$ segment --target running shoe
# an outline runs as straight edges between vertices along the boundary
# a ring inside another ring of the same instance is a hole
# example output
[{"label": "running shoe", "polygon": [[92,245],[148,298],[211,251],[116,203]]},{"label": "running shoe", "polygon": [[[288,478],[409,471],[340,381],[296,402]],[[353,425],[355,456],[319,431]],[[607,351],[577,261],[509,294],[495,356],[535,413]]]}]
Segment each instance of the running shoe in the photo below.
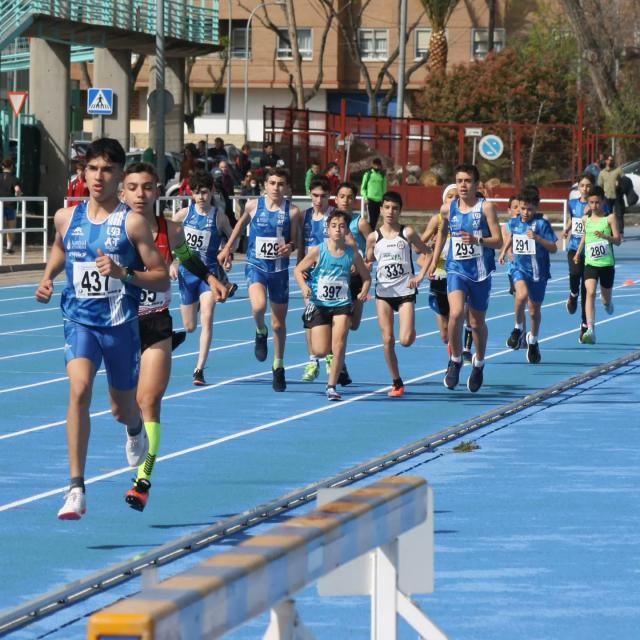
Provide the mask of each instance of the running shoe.
[{"label": "running shoe", "polygon": [[232,298],[235,294],[238,288],[238,286],[236,283],[232,283],[228,290],[227,299]]},{"label": "running shoe", "polygon": [[186,339],[186,331],[173,331],[171,336],[172,342],[172,351],[179,347]]},{"label": "running shoe", "polygon": [[579,337],[579,343],[582,343],[582,339],[584,335],[588,328],[586,324],[581,323]]},{"label": "running shoe", "polygon": [[255,340],[254,353],[257,360],[262,362],[266,360],[268,352],[267,342],[268,338],[268,332],[265,328],[265,332],[264,334],[256,332],[255,336]]},{"label": "running shoe", "polygon": [[340,401],[343,399],[342,398],[341,394],[337,391],[335,386],[327,386],[326,391],[326,395],[328,400],[331,401]]},{"label": "running shoe", "polygon": [[459,382],[460,370],[462,366],[462,362],[456,362],[450,359],[448,365],[444,381],[444,386],[449,389],[453,390],[457,386]]},{"label": "running shoe", "polygon": [[149,497],[149,491],[151,484],[147,479],[142,478],[140,479],[134,480],[134,486],[129,490],[125,496],[126,503],[133,509],[142,513],[146,505]]},{"label": "running shoe", "polygon": [[282,366],[272,370],[273,374],[273,378],[272,385],[274,391],[279,392],[284,392],[286,389],[285,370]]},{"label": "running shoe", "polygon": [[146,429],[143,425],[139,434],[135,436],[132,436],[127,433],[127,439],[125,447],[125,450],[128,463],[131,467],[138,467],[145,459],[148,452],[149,444]]},{"label": "running shoe", "polygon": [[539,345],[537,341],[534,343],[530,342],[530,333],[527,336],[527,352],[526,357],[528,362],[533,364],[537,364],[541,362],[541,357]]},{"label": "running shoe", "polygon": [[79,520],[86,512],[86,500],[84,491],[79,487],[74,487],[65,493],[65,500],[63,506],[58,512],[57,517],[61,520]]},{"label": "running shoe", "polygon": [[346,366],[343,362],[343,366],[338,378],[338,383],[342,386],[347,386],[353,382],[349,374]]},{"label": "running shoe", "polygon": [[566,304],[566,308],[568,312],[568,313],[572,315],[576,313],[577,309],[578,296],[574,296],[570,294],[567,300]]},{"label": "running shoe", "polygon": [[581,338],[581,344],[596,344],[596,338],[595,333],[593,328],[588,328],[584,333]]},{"label": "running shoe", "polygon": [[605,311],[608,315],[612,315],[614,311],[614,305],[612,301],[607,304],[603,302],[603,306]]},{"label": "running shoe", "polygon": [[398,386],[392,385],[392,387],[390,391],[386,394],[390,397],[401,397],[403,396],[405,391],[405,387],[402,385]]},{"label": "running shoe", "polygon": [[331,368],[333,361],[333,354],[330,354],[326,356],[325,361],[325,365],[327,377],[330,374]]},{"label": "running shoe", "polygon": [[198,386],[205,386],[206,382],[204,378],[203,369],[200,369],[196,368],[193,373],[193,385]]},{"label": "running shoe", "polygon": [[474,393],[478,391],[481,387],[483,383],[483,374],[484,364],[481,368],[475,365],[475,357],[474,357],[472,369],[469,377],[467,381],[467,387],[470,392]]},{"label": "running shoe", "polygon": [[318,361],[309,361],[305,366],[302,377],[302,381],[307,382],[312,382],[318,377],[319,373],[319,365]]},{"label": "running shoe", "polygon": [[511,333],[506,342],[506,346],[514,350],[520,349],[521,345],[521,340],[523,333],[522,329],[514,328]]}]

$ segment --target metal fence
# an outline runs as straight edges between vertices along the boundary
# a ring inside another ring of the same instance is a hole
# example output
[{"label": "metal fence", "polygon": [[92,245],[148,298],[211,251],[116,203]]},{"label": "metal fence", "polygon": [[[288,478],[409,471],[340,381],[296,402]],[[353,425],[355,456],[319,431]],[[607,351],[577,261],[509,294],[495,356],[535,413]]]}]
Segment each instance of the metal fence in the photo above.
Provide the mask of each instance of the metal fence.
[{"label": "metal fence", "polygon": [[[23,265],[26,261],[26,252],[27,248],[26,237],[27,233],[42,233],[42,261],[46,262],[47,258],[48,242],[48,199],[45,197],[13,197],[0,199],[0,265],[3,264],[4,256],[5,236],[9,234],[13,234],[20,237],[20,261]],[[20,219],[20,227],[10,229],[5,228],[4,213],[7,206],[19,210],[17,219]],[[31,216],[35,215],[42,220],[42,225],[37,227],[27,227],[27,214]],[[35,214],[27,209],[28,204],[37,204],[42,207],[42,214]]]}]

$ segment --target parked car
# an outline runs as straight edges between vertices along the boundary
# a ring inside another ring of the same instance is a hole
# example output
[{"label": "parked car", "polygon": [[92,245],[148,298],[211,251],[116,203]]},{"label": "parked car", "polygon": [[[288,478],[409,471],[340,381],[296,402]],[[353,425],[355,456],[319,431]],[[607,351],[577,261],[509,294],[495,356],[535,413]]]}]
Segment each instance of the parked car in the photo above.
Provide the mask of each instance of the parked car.
[{"label": "parked car", "polygon": [[[640,196],[640,160],[634,160],[621,165],[620,167],[625,175],[631,180],[634,191]],[[630,213],[640,213],[640,200],[632,206],[627,206],[626,210]],[[574,199],[579,197],[579,193],[577,187],[577,183],[573,183],[569,197],[569,198]]]},{"label": "parked car", "polygon": [[[165,186],[175,180],[179,174],[180,170],[181,158],[180,154],[165,152]],[[138,149],[130,151],[126,154],[126,165],[136,162],[142,162],[143,150]]]}]

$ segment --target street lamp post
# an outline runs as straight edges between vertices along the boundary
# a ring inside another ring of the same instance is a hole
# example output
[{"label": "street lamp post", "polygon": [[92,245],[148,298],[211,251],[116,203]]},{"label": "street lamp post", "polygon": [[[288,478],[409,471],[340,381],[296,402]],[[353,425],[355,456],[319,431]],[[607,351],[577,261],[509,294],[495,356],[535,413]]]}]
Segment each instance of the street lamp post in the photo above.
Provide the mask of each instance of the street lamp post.
[{"label": "street lamp post", "polygon": [[258,9],[274,5],[281,6],[285,6],[285,0],[275,0],[272,2],[263,2],[259,4],[250,12],[245,29],[245,57],[244,80],[244,105],[243,130],[246,142],[248,139],[248,71],[249,49],[249,34],[252,20]]}]

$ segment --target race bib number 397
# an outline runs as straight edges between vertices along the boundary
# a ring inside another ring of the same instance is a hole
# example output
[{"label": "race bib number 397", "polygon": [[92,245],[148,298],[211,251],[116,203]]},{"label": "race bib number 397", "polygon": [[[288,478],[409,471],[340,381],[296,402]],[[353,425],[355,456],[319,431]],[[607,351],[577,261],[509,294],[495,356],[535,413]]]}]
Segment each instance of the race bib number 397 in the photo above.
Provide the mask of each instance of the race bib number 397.
[{"label": "race bib number 397", "polygon": [[453,258],[456,260],[467,260],[482,257],[482,249],[480,245],[476,244],[468,244],[463,242],[461,237],[457,236],[451,236],[451,249],[453,252]]},{"label": "race bib number 397", "polygon": [[318,300],[328,302],[337,302],[349,300],[349,287],[347,281],[321,277],[318,281],[317,288],[317,294],[316,296]]},{"label": "race bib number 397", "polygon": [[267,260],[275,260],[279,258],[278,254],[279,242],[277,238],[267,237],[257,237],[255,243],[256,258]]},{"label": "race bib number 397", "polygon": [[80,299],[93,298],[104,298],[118,295],[122,289],[123,285],[119,279],[101,275],[97,267],[95,262],[86,262],[82,263],[76,262],[73,265],[73,281],[76,297]]}]

